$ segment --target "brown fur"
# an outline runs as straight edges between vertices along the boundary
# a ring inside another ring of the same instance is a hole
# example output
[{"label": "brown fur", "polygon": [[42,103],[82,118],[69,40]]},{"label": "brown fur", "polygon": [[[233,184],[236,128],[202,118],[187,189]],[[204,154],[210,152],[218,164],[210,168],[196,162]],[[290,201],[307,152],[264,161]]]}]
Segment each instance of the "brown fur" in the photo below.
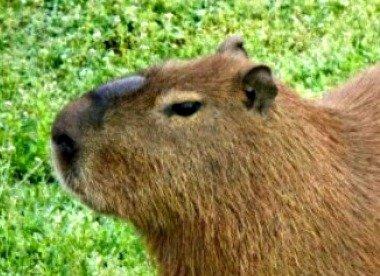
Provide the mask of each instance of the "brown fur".
[{"label": "brown fur", "polygon": [[[302,99],[277,81],[278,96],[265,117],[243,105],[245,98],[240,78],[253,64],[244,56],[222,51],[214,55],[185,63],[170,62],[147,70],[142,73],[147,79],[147,85],[137,93],[124,97],[106,111],[103,126],[81,128],[79,155],[72,168],[57,164],[64,183],[85,202],[97,210],[131,220],[143,234],[161,272],[166,275],[326,274],[372,275],[379,271],[379,231],[378,227],[380,168],[380,65],[375,66],[321,100],[313,102]],[[188,98],[202,99],[205,103],[199,112],[190,117],[167,117],[161,111],[166,103]],[[77,110],[78,104],[70,104],[60,117],[71,117]],[[81,105],[88,105],[88,95],[80,99]]]}]

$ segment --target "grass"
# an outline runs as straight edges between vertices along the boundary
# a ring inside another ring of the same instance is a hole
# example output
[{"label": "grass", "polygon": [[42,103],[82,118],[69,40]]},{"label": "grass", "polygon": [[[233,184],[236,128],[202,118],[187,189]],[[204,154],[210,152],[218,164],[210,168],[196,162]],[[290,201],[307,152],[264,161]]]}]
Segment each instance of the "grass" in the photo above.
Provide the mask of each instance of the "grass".
[{"label": "grass", "polygon": [[52,176],[49,160],[49,130],[54,117],[61,107],[71,99],[108,80],[168,58],[189,58],[214,51],[218,43],[229,33],[241,33],[245,37],[247,50],[254,59],[270,64],[275,70],[277,76],[308,97],[319,96],[320,92],[345,80],[356,71],[380,60],[380,23],[379,18],[380,4],[374,0],[337,1],[248,1],[242,0],[220,1],[194,1],[156,0],[152,1],[38,0],[0,0],[0,274],[90,274],[113,275],[117,274],[142,275],[155,273],[154,266],[149,262],[140,237],[132,226],[114,218],[97,215],[61,190]]}]

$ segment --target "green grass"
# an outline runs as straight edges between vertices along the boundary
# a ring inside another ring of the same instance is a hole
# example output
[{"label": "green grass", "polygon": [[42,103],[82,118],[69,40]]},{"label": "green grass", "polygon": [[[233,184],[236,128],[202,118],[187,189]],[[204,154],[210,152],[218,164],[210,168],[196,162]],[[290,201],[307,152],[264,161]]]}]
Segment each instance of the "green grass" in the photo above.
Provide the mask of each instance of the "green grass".
[{"label": "green grass", "polygon": [[256,60],[270,64],[275,70],[277,76],[308,97],[317,96],[320,92],[345,80],[356,71],[380,60],[380,4],[374,0],[336,1],[215,1],[156,1],[34,0],[0,0],[0,274],[112,274],[152,274],[155,270],[148,260],[140,238],[131,226],[117,219],[97,215],[61,190],[52,176],[49,160],[49,130],[54,116],[65,103],[105,81],[168,58],[189,58],[214,51],[218,43],[229,33],[240,33],[244,35],[248,52]]}]

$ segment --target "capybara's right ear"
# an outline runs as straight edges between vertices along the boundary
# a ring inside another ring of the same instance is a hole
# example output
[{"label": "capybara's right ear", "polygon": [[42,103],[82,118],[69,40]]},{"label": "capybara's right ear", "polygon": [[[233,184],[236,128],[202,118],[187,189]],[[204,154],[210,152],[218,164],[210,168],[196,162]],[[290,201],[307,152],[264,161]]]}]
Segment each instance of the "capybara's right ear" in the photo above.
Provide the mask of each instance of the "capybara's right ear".
[{"label": "capybara's right ear", "polygon": [[278,90],[272,75],[271,69],[265,65],[255,65],[246,72],[243,77],[243,83],[245,92],[247,97],[246,106],[251,109],[258,111],[261,115],[266,115],[276,96],[278,92]]},{"label": "capybara's right ear", "polygon": [[222,53],[229,52],[233,54],[238,54],[248,57],[248,55],[244,47],[244,43],[243,38],[239,35],[234,35],[227,38],[227,39],[220,44],[217,50],[218,53]]}]

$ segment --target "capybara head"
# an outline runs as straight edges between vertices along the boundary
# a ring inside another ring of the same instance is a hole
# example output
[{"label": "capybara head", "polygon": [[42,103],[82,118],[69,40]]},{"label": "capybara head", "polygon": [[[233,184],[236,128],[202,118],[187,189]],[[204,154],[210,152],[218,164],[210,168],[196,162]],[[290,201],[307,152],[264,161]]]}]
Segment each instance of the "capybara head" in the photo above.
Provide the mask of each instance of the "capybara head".
[{"label": "capybara head", "polygon": [[170,61],[160,66],[156,66],[104,85],[88,93],[64,108],[55,121],[52,133],[54,163],[61,181],[85,202],[96,210],[117,215],[129,219],[141,228],[171,227],[183,219],[189,220],[209,214],[207,210],[242,199],[242,195],[235,197],[235,191],[241,191],[238,186],[252,178],[260,179],[267,163],[263,155],[272,154],[270,135],[275,106],[274,100],[277,94],[277,87],[268,66],[254,63],[249,60],[239,37],[233,36],[220,45],[216,54],[189,62]]},{"label": "capybara head", "polygon": [[375,235],[375,187],[379,178],[378,67],[365,73],[323,101],[311,101],[303,100],[273,78],[270,67],[249,60],[240,37],[233,36],[221,44],[215,54],[187,62],[171,61],[149,68],[99,87],[66,106],[56,119],[52,131],[53,159],[60,181],[94,209],[131,220],[146,237],[148,246],[157,258],[162,271],[170,275],[189,275],[314,274],[345,274],[349,271],[374,272],[378,257],[374,253],[379,243]]}]

